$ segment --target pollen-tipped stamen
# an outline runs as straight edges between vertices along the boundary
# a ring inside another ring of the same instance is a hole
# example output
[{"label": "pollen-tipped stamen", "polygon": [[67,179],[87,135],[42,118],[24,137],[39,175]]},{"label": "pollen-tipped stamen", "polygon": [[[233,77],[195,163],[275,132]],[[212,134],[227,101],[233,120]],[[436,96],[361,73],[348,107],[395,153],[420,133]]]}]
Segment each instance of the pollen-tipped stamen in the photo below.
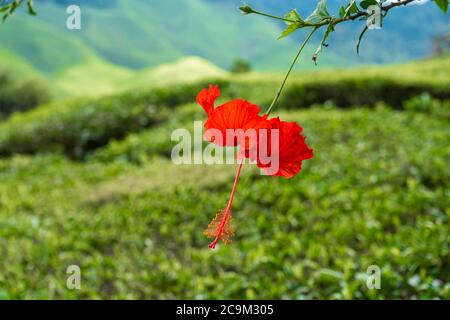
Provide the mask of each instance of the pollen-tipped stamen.
[{"label": "pollen-tipped stamen", "polygon": [[[227,212],[226,213],[226,209],[220,211],[208,226],[204,233],[207,237],[212,238],[216,238],[222,240],[226,244],[230,242],[232,237],[234,234],[234,230],[232,222],[232,218],[231,211]],[[210,244],[210,248],[214,249],[217,242],[216,240]],[[222,227],[222,224],[225,220],[225,224]],[[227,214],[227,218],[225,219],[225,214]]]},{"label": "pollen-tipped stamen", "polygon": [[[244,159],[242,159],[238,167],[235,179],[233,185],[230,197],[227,206],[223,211],[219,212],[214,220],[213,220],[205,231],[205,235],[210,237],[215,236],[215,239],[209,244],[209,248],[215,249],[217,243],[221,238],[226,243],[233,234],[233,229],[231,225],[231,208],[237,184],[243,164]],[[220,223],[217,228],[218,219],[220,219]],[[225,233],[226,237],[222,237]]]}]

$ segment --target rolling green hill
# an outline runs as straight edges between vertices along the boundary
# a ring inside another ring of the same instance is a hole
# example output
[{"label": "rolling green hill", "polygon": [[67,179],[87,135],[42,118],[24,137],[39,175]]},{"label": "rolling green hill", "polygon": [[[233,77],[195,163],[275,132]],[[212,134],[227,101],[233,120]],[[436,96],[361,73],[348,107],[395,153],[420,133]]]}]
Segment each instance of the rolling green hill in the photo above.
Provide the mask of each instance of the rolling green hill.
[{"label": "rolling green hill", "polygon": [[[197,80],[205,76],[224,74],[221,69],[227,69],[235,57],[242,57],[249,60],[255,70],[285,70],[301,38],[301,34],[279,41],[275,40],[283,25],[262,17],[241,15],[238,11],[239,0],[228,1],[222,0],[209,1],[203,0],[139,1],[135,0],[97,1],[69,1],[82,7],[82,30],[66,30],[66,7],[69,2],[64,0],[36,1],[37,18],[19,12],[0,26],[0,63],[22,75],[40,74],[42,79],[46,79],[55,97],[108,94],[133,87],[154,84],[156,79],[162,84],[172,80]],[[364,42],[361,56],[357,58],[354,46],[360,26],[356,23],[341,25],[330,40],[330,48],[321,56],[318,68],[354,66],[361,63],[406,61],[412,58],[430,54],[432,36],[448,28],[448,17],[440,13],[436,6],[424,5],[399,9],[392,13],[393,19],[386,22],[384,31],[369,32]],[[281,2],[269,0],[249,2],[257,8],[280,14],[296,6],[304,17],[314,8],[315,1],[300,4],[295,1]],[[308,57],[315,48],[315,43],[321,35],[317,34],[310,47],[306,49],[303,62],[297,66],[297,70],[313,70],[317,69]],[[192,64],[176,62],[187,56],[196,56],[204,59]],[[328,2],[333,12],[340,1],[332,0]],[[160,67],[155,70],[156,65],[167,64]]]},{"label": "rolling green hill", "polygon": [[66,69],[54,78],[58,91],[62,94],[70,96],[98,96],[120,92],[133,89],[157,87],[197,81],[204,79],[217,78],[222,78],[227,76],[227,72],[204,59],[197,57],[185,57],[171,63],[167,63],[154,67],[145,68],[141,70],[135,70],[122,67],[98,59],[89,61],[89,63],[71,67]]},{"label": "rolling green hill", "polygon": [[[205,61],[197,58],[183,59],[177,64],[154,68],[144,75],[142,79],[153,79],[153,81],[137,80],[142,86],[133,85],[131,89],[126,90],[102,97],[79,97],[65,101],[56,101],[39,107],[28,112],[18,113],[0,124],[0,156],[18,153],[32,153],[59,150],[75,158],[82,158],[97,148],[106,144],[112,139],[120,139],[130,132],[139,131],[168,119],[176,106],[187,102],[194,101],[199,89],[210,83],[218,83],[222,91],[222,99],[241,97],[256,103],[265,109],[270,103],[282,77],[281,75],[256,73],[240,75],[228,74],[211,65],[207,65],[211,70],[208,75],[216,78],[200,78],[201,81],[185,77],[192,65],[205,65]],[[339,70],[310,73],[299,73],[292,76],[279,101],[279,107],[292,110],[322,104],[347,108],[354,106],[367,106],[374,107],[382,103],[397,109],[404,109],[409,100],[425,95],[424,101],[418,100],[419,108],[435,109],[445,115],[449,107],[433,100],[450,100],[450,56],[441,58],[395,66],[359,68],[345,71]],[[166,83],[160,79],[175,79]]]},{"label": "rolling green hill", "polygon": [[[278,25],[262,20],[245,21],[233,6],[233,11],[217,8],[212,8],[210,3],[198,0],[178,1],[176,7],[174,2],[157,1],[147,2],[121,0],[109,8],[100,8],[87,5],[82,7],[82,31],[70,31],[65,28],[66,18],[66,7],[50,2],[37,3],[38,16],[34,18],[19,13],[0,27],[0,41],[5,48],[30,62],[39,71],[51,74],[60,72],[68,67],[85,63],[97,56],[111,63],[131,68],[143,68],[177,60],[187,55],[201,56],[223,67],[227,67],[235,57],[243,55],[249,58],[255,57],[255,67],[262,67],[258,60],[271,58],[271,63],[275,66],[285,65],[286,61],[291,54],[291,42],[278,43],[273,39],[278,32]],[[265,46],[269,40],[269,47]]]},{"label": "rolling green hill", "polygon": [[177,84],[198,81],[204,79],[214,79],[227,77],[229,73],[206,60],[201,58],[192,56],[179,59],[173,63],[167,63],[154,67],[147,68],[134,73],[132,77],[126,81],[126,86],[129,88],[149,87],[175,85]]},{"label": "rolling green hill", "polygon": [[[116,65],[137,69],[174,61],[185,56],[200,56],[226,69],[235,57],[242,57],[249,60],[257,70],[277,70],[285,68],[296,47],[301,35],[279,41],[275,40],[283,25],[266,18],[254,16],[242,16],[237,9],[241,0],[192,0],[150,1],[127,0],[105,1],[70,1],[71,4],[79,4],[82,9],[82,30],[70,31],[65,28],[67,0],[36,1],[38,16],[34,18],[18,14],[0,27],[0,40],[3,48],[25,59],[41,72],[52,74],[75,65],[86,63],[97,57]],[[392,12],[382,31],[369,32],[364,42],[361,58],[356,56],[355,43],[362,24],[357,22],[339,26],[330,41],[330,49],[321,57],[320,66],[346,66],[360,63],[404,61],[430,54],[432,37],[448,29],[449,17],[439,12],[437,6],[429,4],[398,9]],[[304,17],[314,9],[315,2],[280,1],[268,0],[264,1],[248,1],[254,6],[280,15],[296,6]],[[336,9],[341,0],[330,0],[329,4],[332,12],[336,14]],[[312,69],[313,63],[305,63],[301,68]],[[316,47],[312,44],[309,53]],[[316,43],[321,36],[317,34]]]}]

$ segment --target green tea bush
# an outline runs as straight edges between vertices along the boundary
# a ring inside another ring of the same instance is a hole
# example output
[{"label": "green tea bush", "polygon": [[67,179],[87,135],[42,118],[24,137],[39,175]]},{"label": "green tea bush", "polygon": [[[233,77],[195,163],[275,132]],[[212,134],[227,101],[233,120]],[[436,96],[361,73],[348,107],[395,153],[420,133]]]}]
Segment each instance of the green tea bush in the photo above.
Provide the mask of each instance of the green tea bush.
[{"label": "green tea bush", "polygon": [[[289,109],[295,109],[329,101],[342,108],[364,105],[374,107],[377,103],[382,101],[400,110],[404,102],[425,92],[434,99],[443,100],[450,100],[450,76],[448,71],[450,67],[450,56],[443,56],[438,58],[424,60],[401,65],[385,66],[368,66],[363,68],[347,69],[340,69],[316,72],[308,72],[295,74],[291,76],[279,101],[281,107]],[[268,106],[273,98],[273,88],[278,86],[283,76],[271,73],[265,74],[251,73],[234,78],[236,79],[227,89],[230,96],[242,96],[263,106]]]},{"label": "green tea bush", "polygon": [[[15,115],[9,120],[0,125],[0,155],[4,156],[14,153],[32,153],[58,150],[77,158],[83,157],[88,153],[112,141],[162,122],[170,118],[173,126],[177,123],[172,118],[178,116],[170,110],[181,104],[195,102],[195,98],[200,89],[210,83],[218,84],[222,92],[222,96],[219,102],[238,97],[246,99],[260,105],[263,112],[273,99],[273,88],[278,85],[278,77],[271,75],[250,75],[244,76],[236,76],[226,79],[205,81],[162,88],[134,91],[109,97],[92,99],[78,99],[42,106],[29,112]],[[334,70],[319,74],[295,75],[278,102],[283,109],[296,109],[322,103],[329,103],[344,108],[357,105],[374,106],[381,100],[397,109],[401,109],[407,105],[410,109],[413,102],[405,102],[423,93],[442,107],[432,109],[441,115],[448,115],[448,102],[438,100],[450,100],[449,78],[446,74],[437,76],[437,82],[430,76],[418,79],[416,73],[420,72],[426,75],[427,66],[434,62],[426,62],[419,66],[409,67],[394,78],[389,74],[402,68],[396,66],[381,74],[377,71],[361,73],[357,71],[342,72]],[[162,145],[168,142],[164,138],[166,128],[150,134],[161,137]],[[111,149],[116,147],[116,154],[122,147],[112,144]],[[136,155],[127,154],[136,160]]]},{"label": "green tea bush", "polygon": [[47,86],[42,79],[33,78],[23,79],[23,80],[15,78],[8,70],[0,70],[0,114],[7,115],[13,112],[28,110],[33,108],[50,100],[50,94]]},{"label": "green tea bush", "polygon": [[88,159],[93,159],[105,162],[115,161],[137,163],[144,163],[155,157],[170,157],[172,148],[176,142],[171,142],[171,135],[173,131],[179,128],[183,128],[188,129],[192,134],[193,125],[193,121],[197,120],[200,121],[204,120],[204,114],[203,109],[196,104],[189,104],[178,107],[176,112],[174,112],[168,120],[161,124],[137,133],[133,133],[121,140],[113,140],[106,146],[97,150],[88,156]]},{"label": "green tea bush", "polygon": [[29,113],[15,115],[7,122],[0,126],[0,154],[5,155],[13,153],[31,153],[39,151],[57,151],[64,152],[73,157],[81,157],[88,151],[106,143],[112,138],[121,136],[130,131],[134,131],[161,121],[167,117],[167,113],[162,108],[158,108],[152,104],[141,103],[137,104],[119,99],[103,99],[99,101],[79,100],[62,105],[45,107]]},{"label": "green tea bush", "polygon": [[310,81],[299,84],[294,83],[288,87],[283,95],[280,99],[280,105],[286,108],[298,108],[298,106],[309,106],[316,103],[323,103],[329,101],[333,102],[337,107],[345,107],[361,105],[375,106],[380,101],[384,102],[401,110],[404,102],[424,92],[436,99],[450,99],[450,87],[449,83],[443,84],[419,83],[401,81],[380,77],[369,78],[361,77],[343,79]]},{"label": "green tea bush", "polygon": [[433,98],[430,94],[425,92],[408,100],[404,102],[404,109],[410,112],[419,112],[441,117],[446,118],[450,120],[450,100],[445,100],[443,101]]},{"label": "green tea bush", "polygon": [[[303,171],[292,180],[260,176],[254,166],[244,165],[233,206],[236,235],[232,242],[213,251],[208,248],[209,241],[202,234],[212,215],[225,205],[234,176],[235,166],[175,166],[170,161],[152,158],[138,165],[115,161],[96,161],[74,162],[56,155],[17,156],[0,160],[0,271],[0,297],[10,299],[78,298],[219,299],[415,299],[450,299],[449,268],[449,210],[450,170],[447,162],[450,157],[448,120],[422,113],[394,111],[386,108],[341,110],[334,108],[314,108],[303,111],[284,111],[280,116],[289,121],[297,121],[304,127],[308,143],[315,151],[315,158],[304,163]],[[73,264],[80,266],[82,274],[82,290],[68,290],[66,268]],[[366,285],[369,265],[378,265],[381,271],[381,290],[371,290]],[[147,137],[144,131],[133,138],[146,143]]]},{"label": "green tea bush", "polygon": [[195,101],[195,97],[199,90],[205,83],[198,84],[182,85],[169,88],[163,88],[137,92],[131,91],[124,94],[102,98],[92,99],[78,99],[46,105],[26,113],[16,114],[7,121],[0,125],[0,155],[4,156],[15,153],[29,153],[55,151],[60,151],[77,158],[82,157],[89,151],[104,145],[112,139],[122,137],[128,133],[138,131],[167,119],[171,113],[170,109],[182,103]]}]

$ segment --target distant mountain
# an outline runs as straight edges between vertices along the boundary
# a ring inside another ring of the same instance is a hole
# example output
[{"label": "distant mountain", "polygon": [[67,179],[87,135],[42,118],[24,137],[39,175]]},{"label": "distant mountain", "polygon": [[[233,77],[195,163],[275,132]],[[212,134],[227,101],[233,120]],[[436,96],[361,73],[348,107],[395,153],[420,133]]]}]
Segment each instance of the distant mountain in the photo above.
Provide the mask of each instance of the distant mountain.
[{"label": "distant mountain", "polygon": [[[59,74],[75,66],[83,65],[88,68],[99,63],[121,67],[138,69],[176,60],[185,56],[200,56],[226,69],[237,56],[248,59],[257,70],[278,70],[286,68],[301,39],[301,34],[279,41],[275,40],[284,24],[267,18],[256,16],[242,16],[236,8],[243,2],[238,0],[38,0],[34,3],[39,16],[33,17],[23,14],[17,14],[0,26],[1,57],[2,53],[22,59],[41,72],[51,75]],[[431,38],[449,28],[449,16],[441,13],[433,3],[420,6],[413,6],[392,10],[381,31],[370,31],[363,41],[361,56],[357,57],[355,47],[358,35],[363,26],[363,22],[340,24],[329,42],[330,46],[323,54],[320,61],[320,66],[349,66],[361,63],[377,63],[403,61],[428,55],[431,51]],[[316,1],[283,0],[246,0],[251,6],[281,15],[295,6],[303,16],[307,16],[314,8]],[[82,9],[82,30],[72,31],[65,29],[67,4],[79,4]],[[347,1],[329,0],[331,11],[336,14],[337,5]],[[316,45],[312,44],[306,52],[311,53]],[[313,68],[313,64],[309,62],[302,67]],[[319,35],[314,40],[318,43]]]}]

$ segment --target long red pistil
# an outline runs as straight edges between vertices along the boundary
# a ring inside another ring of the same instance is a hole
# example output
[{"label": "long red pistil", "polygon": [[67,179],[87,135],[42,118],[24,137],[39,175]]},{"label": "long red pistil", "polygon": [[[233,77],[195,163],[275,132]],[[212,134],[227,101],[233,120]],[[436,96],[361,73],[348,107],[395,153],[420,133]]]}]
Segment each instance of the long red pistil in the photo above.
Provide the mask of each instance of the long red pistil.
[{"label": "long red pistil", "polygon": [[230,197],[221,222],[219,230],[214,240],[209,244],[209,248],[214,249],[215,249],[216,245],[222,234],[228,218],[230,214],[233,200],[235,192],[239,178],[243,164],[244,160],[244,158],[243,157],[238,167],[235,179],[233,185]]}]

